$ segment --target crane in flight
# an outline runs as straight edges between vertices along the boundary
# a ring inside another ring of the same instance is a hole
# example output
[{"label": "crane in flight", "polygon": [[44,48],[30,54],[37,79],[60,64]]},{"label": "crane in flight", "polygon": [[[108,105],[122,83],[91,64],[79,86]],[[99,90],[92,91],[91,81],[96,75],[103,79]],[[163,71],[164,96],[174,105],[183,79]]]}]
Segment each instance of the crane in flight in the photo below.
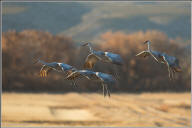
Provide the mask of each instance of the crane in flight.
[{"label": "crane in flight", "polygon": [[114,53],[108,52],[98,51],[94,51],[92,48],[91,43],[86,43],[81,46],[88,46],[89,48],[90,53],[87,57],[85,61],[84,68],[91,69],[93,68],[97,61],[101,61],[103,62],[110,63],[118,65],[122,65],[123,63],[123,61],[120,55]]},{"label": "crane in flight", "polygon": [[147,41],[144,42],[145,45],[147,42],[148,46],[148,50],[144,51],[141,52],[136,55],[136,56],[140,56],[145,58],[146,57],[150,55],[158,62],[162,63],[166,65],[167,65],[168,68],[169,78],[172,79],[174,78],[174,73],[179,72],[181,72],[182,71],[180,65],[179,66],[179,61],[176,57],[167,55],[166,53],[163,53],[156,51],[151,50],[150,43],[151,45],[151,42],[147,40]]},{"label": "crane in flight", "polygon": [[169,78],[172,79],[174,78],[174,74],[177,72],[182,72],[182,70],[179,64],[179,61],[176,57],[167,55],[166,53],[162,53],[160,57],[161,59],[161,63],[163,63],[167,65],[168,70],[169,74]]},{"label": "crane in flight", "polygon": [[156,62],[160,62],[159,61],[156,57],[160,57],[159,56],[161,53],[160,52],[151,50],[150,43],[151,45],[151,42],[147,40],[148,41],[146,41],[143,43],[148,45],[148,49],[137,54],[136,56],[145,58],[146,57],[151,55],[155,60]]},{"label": "crane in flight", "polygon": [[54,62],[52,62],[48,63],[43,61],[43,60],[38,59],[35,63],[41,63],[42,65],[42,67],[40,71],[40,76],[43,77],[47,77],[48,73],[53,70],[57,70],[55,71],[66,73],[67,75],[71,73],[75,70],[77,69],[72,66],[64,63]]},{"label": "crane in flight", "polygon": [[110,98],[110,89],[109,91],[108,86],[114,85],[115,84],[115,80],[112,75],[106,74],[107,73],[98,72],[94,72],[90,70],[76,70],[74,71],[66,77],[64,78],[67,80],[73,80],[73,81],[79,78],[80,78],[84,77],[88,79],[88,80],[97,81],[101,82],[101,84],[103,88],[103,92],[104,98],[107,94]]}]

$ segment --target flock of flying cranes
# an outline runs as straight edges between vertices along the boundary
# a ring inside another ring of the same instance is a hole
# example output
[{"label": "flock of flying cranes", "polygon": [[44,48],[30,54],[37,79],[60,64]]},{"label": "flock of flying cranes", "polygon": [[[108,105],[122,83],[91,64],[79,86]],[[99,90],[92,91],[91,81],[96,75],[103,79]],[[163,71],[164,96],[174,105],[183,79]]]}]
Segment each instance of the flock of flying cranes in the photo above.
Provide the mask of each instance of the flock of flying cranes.
[{"label": "flock of flying cranes", "polygon": [[[100,72],[95,72],[91,70],[98,61],[115,64],[116,65],[123,65],[123,61],[120,55],[116,54],[110,52],[96,51],[92,49],[91,43],[86,43],[81,46],[88,46],[90,54],[87,57],[85,61],[84,68],[87,70],[79,70],[72,66],[64,63],[54,62],[48,63],[38,59],[37,63],[38,62],[42,64],[42,67],[40,71],[40,76],[42,77],[46,77],[51,70],[55,70],[59,72],[62,72],[67,76],[63,79],[68,80],[72,80],[74,86],[78,87],[77,86],[75,81],[80,78],[84,77],[88,79],[89,80],[100,81],[103,88],[103,92],[104,98],[107,94],[110,98],[110,91],[108,87],[115,84],[116,82],[115,78],[112,75]],[[136,56],[144,57],[144,58],[151,55],[156,61],[167,65],[169,74],[169,78],[172,79],[175,72],[181,72],[181,68],[180,68],[178,59],[177,58],[172,56],[168,56],[167,54],[156,51],[151,50],[150,45],[150,41],[146,41],[143,43],[147,44],[146,43],[148,44],[148,49],[137,54]]]}]

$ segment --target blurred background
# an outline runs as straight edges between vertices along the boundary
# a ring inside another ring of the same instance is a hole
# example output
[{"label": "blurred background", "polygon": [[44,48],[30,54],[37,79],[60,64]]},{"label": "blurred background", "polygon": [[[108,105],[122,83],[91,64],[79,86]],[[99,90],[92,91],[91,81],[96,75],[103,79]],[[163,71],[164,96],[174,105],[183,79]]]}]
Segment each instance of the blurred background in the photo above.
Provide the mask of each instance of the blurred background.
[{"label": "blurred background", "polygon": [[[170,92],[177,93],[172,97],[183,97],[178,92],[187,94],[190,103],[191,77],[191,2],[2,2],[2,45],[3,67],[2,74],[3,84],[2,86],[5,99],[9,97],[11,99],[20,92],[25,93],[39,93],[35,95],[41,96],[45,93],[52,94],[58,93],[59,94],[71,92],[79,92],[71,96],[77,95],[80,96],[80,93],[86,92],[85,97],[87,97],[89,92],[100,93],[102,99],[101,86],[94,82],[83,79],[78,81],[79,89],[74,88],[69,81],[65,81],[62,74],[57,72],[51,72],[47,78],[40,78],[39,72],[42,64],[33,64],[35,58],[40,58],[47,62],[63,62],[73,66],[79,69],[83,69],[84,62],[89,52],[87,47],[80,47],[81,42],[92,42],[94,50],[99,50],[117,53],[121,55],[125,63],[122,67],[98,62],[93,70],[111,74],[115,72],[119,75],[118,82],[111,90],[114,95],[120,96],[127,93],[142,93],[151,92],[155,93]],[[166,65],[158,64],[150,57],[143,59],[135,57],[136,54],[146,49],[148,47],[142,43],[147,40],[150,40],[152,49],[156,51],[164,52],[179,59],[183,72],[176,74],[174,81],[169,80],[168,73]],[[148,126],[156,126],[161,125],[161,123],[156,123]],[[185,126],[190,124],[190,120],[186,120]],[[8,92],[14,92],[11,97]],[[135,126],[140,126],[137,122]],[[183,98],[187,99],[185,94]]]}]

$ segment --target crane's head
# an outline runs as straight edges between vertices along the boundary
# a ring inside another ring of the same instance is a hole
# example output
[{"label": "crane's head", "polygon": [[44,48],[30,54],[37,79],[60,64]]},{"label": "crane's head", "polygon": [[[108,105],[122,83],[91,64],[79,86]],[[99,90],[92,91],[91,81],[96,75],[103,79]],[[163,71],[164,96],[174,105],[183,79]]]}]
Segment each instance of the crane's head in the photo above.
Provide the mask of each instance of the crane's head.
[{"label": "crane's head", "polygon": [[151,42],[148,40],[144,42],[144,44],[149,43]]},{"label": "crane's head", "polygon": [[90,45],[89,41],[88,43],[85,43],[80,46],[90,46]]},{"label": "crane's head", "polygon": [[80,45],[83,46],[88,46],[91,53],[93,53],[93,50],[90,42]]}]

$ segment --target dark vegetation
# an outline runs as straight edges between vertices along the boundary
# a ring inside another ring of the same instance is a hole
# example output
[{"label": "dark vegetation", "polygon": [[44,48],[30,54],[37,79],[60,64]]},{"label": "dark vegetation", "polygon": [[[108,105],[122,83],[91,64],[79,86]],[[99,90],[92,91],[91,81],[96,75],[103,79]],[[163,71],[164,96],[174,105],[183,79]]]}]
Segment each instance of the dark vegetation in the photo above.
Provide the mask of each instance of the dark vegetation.
[{"label": "dark vegetation", "polygon": [[[111,88],[113,92],[119,91],[128,92],[159,91],[190,91],[191,88],[190,83],[191,74],[190,59],[190,41],[183,41],[181,38],[173,39],[168,38],[165,34],[158,31],[154,31],[138,32],[130,34],[126,34],[121,32],[116,32],[114,33],[109,31],[101,35],[99,42],[94,47],[95,50],[103,50],[118,53],[124,58],[124,64],[122,67],[109,64],[97,63],[93,70],[114,74],[115,72],[119,75],[117,85]],[[81,48],[79,44],[77,44],[70,38],[64,36],[54,35],[47,32],[32,30],[26,30],[21,32],[11,31],[5,32],[2,37],[3,67],[3,91],[15,91],[38,92],[51,92],[84,91],[97,91],[101,90],[100,84],[84,79],[78,81],[79,89],[75,89],[71,84],[70,81],[64,81],[62,73],[52,72],[49,74],[47,78],[42,78],[38,75],[42,64],[33,64],[36,58],[39,58],[47,62],[51,62],[53,61],[66,63],[81,69],[88,52],[88,48]],[[152,43],[152,48],[158,51],[165,52],[170,55],[175,56],[179,59],[183,72],[176,75],[174,81],[169,81],[167,67],[162,64],[157,64],[151,57],[144,59],[134,57],[137,53],[147,48],[147,46],[142,43],[146,40],[150,40]]]}]

